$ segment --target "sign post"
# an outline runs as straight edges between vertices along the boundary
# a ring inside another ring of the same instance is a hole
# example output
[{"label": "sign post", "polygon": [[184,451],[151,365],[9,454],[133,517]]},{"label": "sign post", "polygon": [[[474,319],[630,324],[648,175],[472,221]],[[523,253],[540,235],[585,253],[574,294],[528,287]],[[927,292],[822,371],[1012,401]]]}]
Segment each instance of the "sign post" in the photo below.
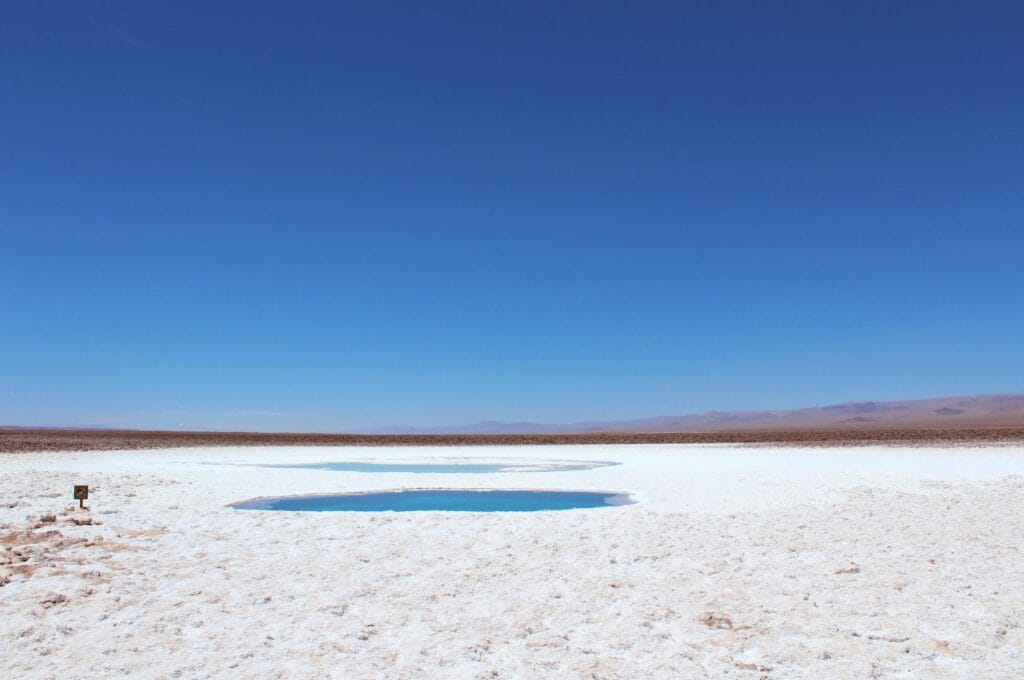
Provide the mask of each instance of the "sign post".
[{"label": "sign post", "polygon": [[73,495],[74,499],[79,500],[80,508],[84,508],[84,500],[88,498],[89,492],[89,487],[86,485],[75,485]]}]

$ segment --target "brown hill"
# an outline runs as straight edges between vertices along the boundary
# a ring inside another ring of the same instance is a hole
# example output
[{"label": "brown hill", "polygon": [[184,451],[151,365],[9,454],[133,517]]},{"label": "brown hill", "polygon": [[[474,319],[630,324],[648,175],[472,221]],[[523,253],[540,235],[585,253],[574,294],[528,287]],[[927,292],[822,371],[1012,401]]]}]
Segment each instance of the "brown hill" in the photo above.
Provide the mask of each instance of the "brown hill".
[{"label": "brown hill", "polygon": [[753,411],[711,411],[704,413],[615,421],[590,421],[562,424],[484,422],[471,425],[429,428],[391,428],[384,433],[391,434],[515,434],[613,432],[713,432],[763,430],[854,429],[923,429],[1024,427],[1024,394],[1002,394],[998,395],[964,396],[902,401],[873,401],[844,403],[818,407]]}]

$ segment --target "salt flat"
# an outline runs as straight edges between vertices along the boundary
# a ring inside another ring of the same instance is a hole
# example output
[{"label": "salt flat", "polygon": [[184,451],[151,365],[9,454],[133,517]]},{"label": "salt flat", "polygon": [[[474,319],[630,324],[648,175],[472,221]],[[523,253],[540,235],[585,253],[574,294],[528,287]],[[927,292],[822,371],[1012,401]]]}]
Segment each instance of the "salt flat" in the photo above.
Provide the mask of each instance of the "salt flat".
[{"label": "salt flat", "polygon": [[[0,455],[0,582],[0,669],[5,677],[437,677],[1018,678],[1024,671],[1024,448],[752,448],[682,445],[475,448],[233,448]],[[544,488],[627,491],[639,502],[631,506],[538,513],[295,513],[233,510],[226,504],[257,496],[401,487]],[[380,474],[266,467],[253,464],[391,460],[438,461],[461,458],[617,461],[623,465],[575,471],[478,474]],[[70,510],[72,484],[91,485],[90,512]]]}]

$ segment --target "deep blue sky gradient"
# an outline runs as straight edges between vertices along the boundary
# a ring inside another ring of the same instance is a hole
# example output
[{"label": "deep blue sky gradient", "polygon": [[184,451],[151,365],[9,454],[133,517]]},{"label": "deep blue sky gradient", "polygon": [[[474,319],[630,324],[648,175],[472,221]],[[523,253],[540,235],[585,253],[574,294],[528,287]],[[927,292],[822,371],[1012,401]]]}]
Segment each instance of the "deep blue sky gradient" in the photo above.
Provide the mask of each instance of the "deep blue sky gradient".
[{"label": "deep blue sky gradient", "polygon": [[1024,4],[1018,2],[740,3],[328,3],[40,2],[7,4],[0,27],[0,423],[349,430],[394,424],[437,425],[485,419],[559,421],[1024,390]]}]

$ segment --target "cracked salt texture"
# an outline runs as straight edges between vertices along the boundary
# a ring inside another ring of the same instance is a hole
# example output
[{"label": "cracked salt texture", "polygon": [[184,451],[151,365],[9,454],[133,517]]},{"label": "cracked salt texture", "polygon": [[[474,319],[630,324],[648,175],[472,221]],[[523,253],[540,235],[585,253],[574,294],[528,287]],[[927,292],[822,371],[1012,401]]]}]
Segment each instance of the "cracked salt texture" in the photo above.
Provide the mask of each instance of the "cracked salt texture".
[{"label": "cracked salt texture", "polygon": [[[205,677],[731,677],[735,678],[1020,677],[1024,672],[1024,448],[938,449],[761,449],[678,445],[558,447],[559,459],[622,461],[618,466],[571,472],[444,475],[444,486],[629,490],[639,503],[608,511],[508,514],[242,513],[225,505],[252,496],[350,491],[423,485],[423,474],[371,475],[303,469],[210,466],[206,462],[259,464],[368,459],[366,449],[186,449],[145,452],[12,454],[0,458],[0,669],[6,677],[200,676]],[[386,460],[418,460],[439,454],[438,449],[375,450]],[[89,483],[91,511],[68,507],[74,483]],[[544,458],[551,448],[501,449],[501,457]],[[486,456],[489,450],[460,448],[455,455]]]}]

